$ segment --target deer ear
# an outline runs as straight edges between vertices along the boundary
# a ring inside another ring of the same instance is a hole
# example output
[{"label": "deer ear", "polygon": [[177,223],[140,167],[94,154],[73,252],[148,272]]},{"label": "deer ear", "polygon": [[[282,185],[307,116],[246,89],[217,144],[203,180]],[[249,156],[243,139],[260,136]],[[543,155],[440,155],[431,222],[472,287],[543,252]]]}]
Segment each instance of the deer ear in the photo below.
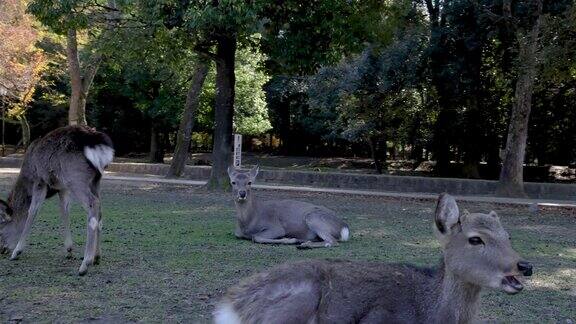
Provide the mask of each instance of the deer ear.
[{"label": "deer ear", "polygon": [[259,170],[259,165],[257,165],[253,167],[250,171],[250,176],[252,180],[254,180],[258,174]]},{"label": "deer ear", "polygon": [[453,197],[445,193],[440,195],[437,205],[435,215],[435,227],[439,235],[443,236],[447,236],[453,234],[456,229],[455,227],[459,222],[459,209],[455,200]]},{"label": "deer ear", "polygon": [[227,169],[227,172],[230,178],[232,178],[236,173],[236,172],[235,168],[229,166]]}]

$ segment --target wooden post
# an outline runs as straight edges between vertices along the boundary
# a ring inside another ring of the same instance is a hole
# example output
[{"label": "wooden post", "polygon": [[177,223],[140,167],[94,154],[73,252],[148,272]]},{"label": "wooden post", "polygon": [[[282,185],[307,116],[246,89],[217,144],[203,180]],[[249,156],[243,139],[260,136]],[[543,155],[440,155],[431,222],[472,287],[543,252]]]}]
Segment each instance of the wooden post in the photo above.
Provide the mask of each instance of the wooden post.
[{"label": "wooden post", "polygon": [[240,134],[234,134],[234,147],[233,164],[235,168],[240,168],[241,166],[242,145],[242,135]]}]

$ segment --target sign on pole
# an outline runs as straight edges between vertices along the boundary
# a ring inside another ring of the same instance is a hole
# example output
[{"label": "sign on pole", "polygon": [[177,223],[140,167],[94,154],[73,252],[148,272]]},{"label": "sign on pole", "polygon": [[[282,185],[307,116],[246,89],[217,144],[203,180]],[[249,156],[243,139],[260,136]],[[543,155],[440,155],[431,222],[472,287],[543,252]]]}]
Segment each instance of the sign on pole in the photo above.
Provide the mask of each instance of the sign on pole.
[{"label": "sign on pole", "polygon": [[240,168],[241,166],[242,145],[242,135],[240,134],[234,134],[234,159],[233,164],[235,168]]}]

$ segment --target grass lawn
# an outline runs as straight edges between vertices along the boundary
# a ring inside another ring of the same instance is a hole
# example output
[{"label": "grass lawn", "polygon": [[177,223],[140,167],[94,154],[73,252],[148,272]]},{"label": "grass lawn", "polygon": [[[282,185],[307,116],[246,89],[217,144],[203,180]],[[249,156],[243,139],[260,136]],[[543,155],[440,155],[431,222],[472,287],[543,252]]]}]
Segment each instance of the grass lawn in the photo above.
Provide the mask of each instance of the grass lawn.
[{"label": "grass lawn", "polygon": [[[5,255],[0,257],[0,321],[47,322],[78,322],[89,321],[112,322],[140,321],[145,322],[208,322],[214,304],[228,287],[244,277],[264,268],[286,261],[323,257],[415,263],[421,265],[435,264],[440,258],[439,244],[432,237],[431,225],[434,203],[369,197],[263,191],[256,193],[266,199],[281,196],[301,199],[325,205],[337,211],[351,226],[352,240],[333,249],[298,250],[292,246],[259,245],[234,239],[233,233],[234,211],[230,195],[209,194],[195,188],[169,185],[131,184],[107,181],[103,186],[103,258],[101,264],[91,268],[85,277],[76,275],[81,260],[85,229],[85,214],[76,204],[72,213],[73,230],[76,246],[74,261],[65,259],[56,198],[45,203],[32,231],[29,246],[18,261],[10,262]],[[497,210],[512,236],[514,248],[526,259],[535,263],[535,273],[522,293],[512,296],[494,291],[484,291],[479,319],[509,322],[543,322],[576,321],[576,214],[572,211],[546,211],[531,214],[526,208],[496,207],[486,204],[462,204],[461,208],[477,211]],[[6,196],[15,177],[0,176],[0,189],[2,197]]]}]

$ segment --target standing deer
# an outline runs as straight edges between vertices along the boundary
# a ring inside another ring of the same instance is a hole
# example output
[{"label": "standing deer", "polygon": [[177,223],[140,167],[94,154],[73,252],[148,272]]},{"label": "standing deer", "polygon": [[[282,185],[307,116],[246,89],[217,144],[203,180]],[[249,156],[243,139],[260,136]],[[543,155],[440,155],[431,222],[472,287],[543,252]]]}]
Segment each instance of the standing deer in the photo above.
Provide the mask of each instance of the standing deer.
[{"label": "standing deer", "polygon": [[504,230],[496,213],[482,214],[465,212],[460,216],[457,204],[451,196],[445,194],[440,196],[435,215],[435,233],[443,248],[443,258],[437,270],[419,268],[410,265],[326,260],[312,260],[282,265],[254,276],[230,289],[215,311],[215,323],[439,323],[468,323],[473,320],[479,301],[480,292],[483,287],[498,289],[510,294],[516,294],[524,288],[516,276],[529,276],[533,273],[531,264],[521,260],[511,246],[508,233]]},{"label": "standing deer", "polygon": [[289,200],[261,201],[255,198],[251,190],[259,169],[257,165],[248,172],[243,172],[229,168],[228,172],[233,190],[237,214],[237,221],[235,233],[236,237],[244,239],[250,239],[257,243],[274,244],[299,244],[297,248],[306,248],[329,247],[338,245],[338,241],[347,241],[349,237],[349,226],[338,218],[333,211],[325,207],[304,202]]},{"label": "standing deer", "polygon": [[57,129],[32,143],[26,152],[19,175],[6,202],[0,200],[0,252],[11,250],[11,260],[17,259],[24,248],[36,215],[44,200],[58,193],[65,240],[64,246],[70,258],[73,244],[70,229],[69,206],[72,195],[79,201],[88,213],[87,236],[84,258],[79,271],[80,276],[87,272],[88,266],[99,262],[101,253],[100,246],[102,225],[99,193],[100,181],[105,167],[112,162],[114,153],[113,144],[107,135],[84,126],[69,126]]}]

